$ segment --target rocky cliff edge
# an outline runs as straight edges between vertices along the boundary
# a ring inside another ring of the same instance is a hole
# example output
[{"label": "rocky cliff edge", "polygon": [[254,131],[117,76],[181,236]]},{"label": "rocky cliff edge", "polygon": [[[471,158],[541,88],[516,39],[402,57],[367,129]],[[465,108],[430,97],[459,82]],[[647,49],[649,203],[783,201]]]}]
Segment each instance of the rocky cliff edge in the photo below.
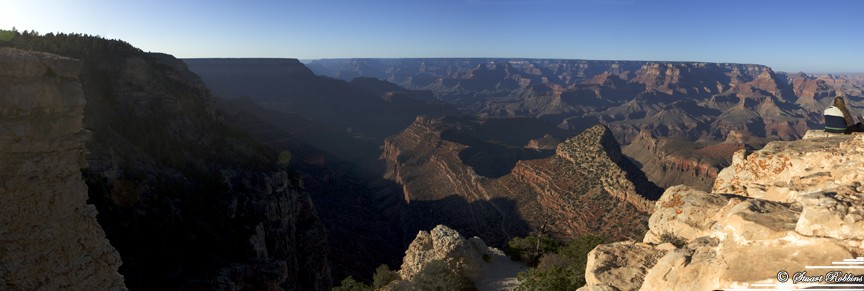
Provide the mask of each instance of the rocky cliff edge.
[{"label": "rocky cliff edge", "polygon": [[[807,272],[807,276],[821,276],[824,284],[830,271],[838,271],[863,280],[860,269],[847,268],[853,263],[836,264],[832,262],[848,262],[864,254],[864,183],[864,135],[821,135],[808,133],[803,140],[771,142],[762,149],[748,154],[744,149],[735,153],[732,164],[720,172],[711,194],[681,185],[669,188],[656,203],[649,224],[649,230],[642,242],[625,241],[601,245],[588,254],[586,273],[587,285],[579,290],[707,290],[727,288],[752,288],[753,284],[778,284],[785,288],[813,287],[794,283],[795,273]],[[778,280],[788,275],[787,281]],[[830,266],[827,270],[817,266]]]},{"label": "rocky cliff edge", "polygon": [[121,262],[118,252],[111,246],[96,219],[97,209],[87,203],[87,187],[82,179],[80,169],[85,167],[84,144],[89,135],[83,128],[82,123],[85,98],[78,77],[80,66],[79,61],[54,55],[9,49],[0,49],[0,202],[0,290],[125,290],[123,277],[117,273]]},{"label": "rocky cliff edge", "polygon": [[501,250],[487,246],[483,240],[477,237],[466,239],[456,231],[444,225],[437,225],[434,229],[427,231],[420,231],[406,251],[401,268],[397,273],[400,278],[382,289],[387,290],[423,290],[430,287],[428,283],[421,282],[418,278],[435,261],[441,261],[458,271],[450,276],[463,276],[480,291],[491,290],[513,290],[519,285],[516,278],[517,272],[524,271],[528,268],[519,262],[510,260]]}]

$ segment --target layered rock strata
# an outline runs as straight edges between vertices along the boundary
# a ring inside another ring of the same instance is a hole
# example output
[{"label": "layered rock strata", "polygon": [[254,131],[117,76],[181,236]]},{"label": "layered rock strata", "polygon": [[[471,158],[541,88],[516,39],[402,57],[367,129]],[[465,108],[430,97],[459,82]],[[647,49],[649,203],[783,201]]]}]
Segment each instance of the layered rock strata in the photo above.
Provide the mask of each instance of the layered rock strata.
[{"label": "layered rock strata", "polygon": [[637,163],[640,168],[650,180],[659,186],[666,188],[677,185],[684,184],[705,191],[709,191],[720,170],[731,164],[732,153],[745,147],[742,143],[734,141],[712,145],[699,145],[677,138],[671,138],[659,139],[655,137],[648,131],[643,131],[629,145],[622,147],[622,152]]},{"label": "layered rock strata", "polygon": [[[492,245],[501,246],[512,237],[526,235],[531,231],[546,231],[562,238],[589,233],[602,235],[614,239],[641,237],[647,225],[647,218],[654,200],[663,190],[650,182],[622,155],[618,144],[607,127],[597,125],[559,144],[554,152],[548,151],[544,156],[519,159],[501,177],[489,177],[478,174],[480,166],[471,166],[472,161],[484,160],[499,162],[503,159],[496,156],[495,147],[472,141],[470,127],[442,118],[418,117],[417,121],[401,133],[386,140],[382,157],[388,161],[388,178],[401,185],[406,203],[404,219],[407,233],[431,228],[438,224],[445,224],[467,235],[479,236]],[[478,152],[473,156],[466,153]]]},{"label": "layered rock strata", "polygon": [[78,77],[80,65],[77,60],[47,54],[0,48],[0,202],[0,290],[125,290],[124,279],[117,271],[122,262],[117,252],[110,244],[96,219],[97,209],[87,203],[87,187],[82,179],[80,169],[85,167],[84,144],[89,135],[82,125],[85,98]]},{"label": "layered rock strata", "polygon": [[649,230],[642,242],[620,242],[598,246],[589,254],[586,275],[587,286],[580,290],[599,290],[610,287],[620,290],[703,290],[750,287],[754,284],[782,284],[787,288],[807,286],[793,284],[793,280],[778,281],[778,273],[785,271],[790,275],[805,271],[811,276],[826,275],[827,269],[815,269],[807,266],[828,266],[858,276],[853,270],[839,268],[833,263],[862,256],[864,233],[864,188],[861,184],[864,166],[864,135],[842,135],[826,136],[813,133],[811,138],[787,142],[772,142],[760,150],[749,154],[745,151],[736,152],[732,165],[721,171],[711,193],[682,186],[670,187],[657,202],[649,222]]},{"label": "layered rock strata", "polygon": [[[597,123],[607,124],[621,144],[629,144],[643,131],[649,131],[659,138],[678,137],[693,141],[721,141],[734,132],[768,140],[800,138],[809,128],[821,123],[821,111],[828,106],[834,96],[843,95],[852,106],[856,106],[863,92],[858,76],[784,74],[762,65],[721,63],[591,60],[479,58],[475,59],[334,59],[310,61],[307,65],[314,73],[348,80],[360,76],[380,78],[410,89],[431,90],[436,98],[485,116],[541,118],[568,129],[581,130]],[[755,140],[747,145],[760,146],[764,142]]]}]

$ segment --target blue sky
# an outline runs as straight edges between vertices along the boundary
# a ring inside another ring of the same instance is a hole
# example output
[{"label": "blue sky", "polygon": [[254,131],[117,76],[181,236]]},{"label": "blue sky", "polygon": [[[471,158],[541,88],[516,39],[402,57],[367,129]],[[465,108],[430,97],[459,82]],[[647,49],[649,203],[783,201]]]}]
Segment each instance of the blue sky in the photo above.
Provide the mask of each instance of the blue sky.
[{"label": "blue sky", "polygon": [[285,57],[305,59],[355,57],[497,57],[691,61],[754,63],[768,65],[779,71],[836,72],[864,72],[864,1],[850,0],[797,1],[753,0],[746,1],[658,0],[320,0],[246,1],[132,1],[82,0],[78,1],[0,0],[0,28],[49,32],[77,32],[122,39],[146,51],[166,52],[179,57]]}]

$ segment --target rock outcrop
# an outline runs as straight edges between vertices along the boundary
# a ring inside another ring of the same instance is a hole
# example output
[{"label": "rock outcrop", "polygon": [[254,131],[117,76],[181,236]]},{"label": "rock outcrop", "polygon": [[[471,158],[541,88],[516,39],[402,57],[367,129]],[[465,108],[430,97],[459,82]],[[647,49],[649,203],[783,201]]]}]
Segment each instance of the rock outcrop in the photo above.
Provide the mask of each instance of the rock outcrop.
[{"label": "rock outcrop", "polygon": [[117,273],[121,263],[119,254],[110,244],[96,219],[97,209],[87,203],[87,188],[79,170],[85,167],[84,144],[89,136],[82,123],[85,100],[79,79],[80,63],[76,60],[43,53],[26,52],[12,49],[0,49],[0,202],[0,290],[125,290],[123,277]]},{"label": "rock outcrop", "polygon": [[[557,145],[555,152],[521,148],[526,142],[516,143],[521,147],[513,148],[485,142],[482,133],[491,131],[472,122],[447,118],[418,117],[414,124],[399,134],[386,140],[382,157],[388,161],[388,178],[401,185],[405,197],[404,216],[407,231],[427,229],[439,224],[445,224],[467,235],[479,236],[492,245],[501,246],[514,236],[523,236],[534,230],[547,231],[563,238],[588,233],[602,235],[611,238],[639,238],[645,229],[652,202],[662,190],[650,182],[622,155],[618,144],[607,127],[599,124]],[[485,166],[501,170],[499,176],[481,175]],[[518,135],[511,129],[510,135]]]},{"label": "rock outcrop", "polygon": [[501,250],[487,246],[483,240],[477,237],[466,239],[455,230],[443,225],[439,225],[429,231],[420,231],[407,249],[400,269],[398,273],[400,280],[389,285],[384,289],[411,290],[416,287],[415,277],[422,272],[434,261],[440,261],[459,271],[461,276],[474,283],[479,290],[513,290],[518,284],[516,278],[517,272],[526,270],[526,266],[507,257]]},{"label": "rock outcrop", "polygon": [[[590,253],[586,272],[587,290],[604,286],[625,290],[706,290],[728,288],[745,288],[757,283],[779,284],[778,273],[785,270],[790,275],[805,271],[811,276],[825,275],[825,269],[810,269],[805,266],[830,266],[835,262],[862,256],[864,252],[864,188],[861,183],[864,172],[864,135],[837,135],[822,137],[816,134],[808,134],[811,138],[794,141],[769,143],[762,149],[749,154],[744,149],[736,153],[731,165],[720,172],[711,194],[682,185],[669,188],[657,202],[649,222],[649,230],[642,242],[621,242],[598,246]],[[793,287],[792,278],[784,286]]]},{"label": "rock outcrop", "polygon": [[467,276],[476,279],[482,269],[483,256],[497,255],[504,256],[499,250],[487,247],[484,241],[476,236],[467,240],[456,231],[443,225],[439,225],[430,231],[420,231],[408,248],[399,272],[401,278],[409,281],[422,270],[425,265],[434,260],[454,260],[463,266]]}]

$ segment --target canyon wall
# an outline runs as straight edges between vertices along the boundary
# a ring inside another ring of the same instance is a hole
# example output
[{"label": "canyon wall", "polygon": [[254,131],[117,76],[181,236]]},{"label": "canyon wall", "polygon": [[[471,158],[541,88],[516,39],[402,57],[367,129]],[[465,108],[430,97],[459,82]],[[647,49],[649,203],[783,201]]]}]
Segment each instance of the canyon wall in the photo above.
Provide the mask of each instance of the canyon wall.
[{"label": "canyon wall", "polygon": [[121,262],[119,254],[109,243],[96,218],[97,210],[93,205],[87,204],[88,192],[80,170],[86,166],[84,158],[84,143],[90,137],[82,124],[85,102],[84,93],[78,78],[81,64],[76,60],[43,53],[28,52],[11,49],[0,49],[0,202],[0,290],[125,290],[123,277],[117,273]]},{"label": "canyon wall", "polygon": [[587,233],[603,235],[613,239],[629,238],[639,236],[644,232],[651,206],[662,190],[647,180],[644,175],[621,154],[620,147],[608,128],[602,125],[597,125],[559,144],[555,151],[517,148],[484,142],[481,136],[489,130],[472,121],[463,119],[418,117],[415,123],[399,134],[386,139],[382,156],[388,163],[387,178],[402,186],[405,201],[403,221],[407,233],[431,228],[438,224],[445,224],[468,236],[479,236],[492,246],[501,246],[514,236],[523,236],[533,231],[545,231],[561,237],[571,237]]},{"label": "canyon wall", "polygon": [[361,76],[383,79],[409,89],[432,91],[437,99],[451,103],[471,112],[485,116],[542,118],[560,127],[579,131],[600,122],[609,126],[620,143],[629,144],[645,129],[659,138],[680,137],[692,141],[703,140],[717,142],[723,141],[733,131],[753,139],[754,147],[762,139],[768,140],[800,138],[808,129],[821,123],[821,113],[835,95],[847,96],[847,104],[856,108],[861,107],[862,87],[854,76],[791,74],[776,72],[767,66],[751,64],[688,62],[485,58],[468,59],[328,59],[311,61],[306,65],[315,73],[348,80]]},{"label": "canyon wall", "polygon": [[[87,185],[84,196],[98,211],[96,219],[123,262],[116,271],[123,275],[125,285],[134,290],[328,290],[331,284],[326,235],[309,195],[302,187],[298,175],[278,159],[279,154],[255,141],[250,137],[226,126],[207,87],[184,63],[167,54],[146,53],[124,42],[77,34],[17,34],[12,40],[0,42],[0,46],[46,52],[78,59],[80,71],[76,106],[78,119],[53,123],[52,116],[64,116],[62,110],[20,110],[29,114],[36,129],[82,127],[80,115],[83,111],[83,128],[93,133],[84,146],[88,150],[74,157],[89,165],[77,174]],[[47,88],[31,88],[22,92],[35,95],[68,90],[63,83],[73,78],[63,66],[51,66],[38,74],[49,79]],[[51,139],[30,148],[66,149],[61,139]],[[26,81],[11,79],[8,92],[14,92]],[[2,108],[4,113],[14,106],[31,106],[31,98]],[[44,167],[53,170],[64,164],[42,159]],[[14,173],[15,179],[31,179],[28,173]],[[21,123],[14,123],[6,127],[14,133]],[[71,288],[102,291],[105,287]],[[23,215],[40,215],[30,208]],[[28,207],[25,202],[10,204],[16,207]],[[111,263],[111,259],[98,257],[94,260]],[[14,70],[31,70],[9,65]],[[100,236],[86,235],[90,240]]]}]

